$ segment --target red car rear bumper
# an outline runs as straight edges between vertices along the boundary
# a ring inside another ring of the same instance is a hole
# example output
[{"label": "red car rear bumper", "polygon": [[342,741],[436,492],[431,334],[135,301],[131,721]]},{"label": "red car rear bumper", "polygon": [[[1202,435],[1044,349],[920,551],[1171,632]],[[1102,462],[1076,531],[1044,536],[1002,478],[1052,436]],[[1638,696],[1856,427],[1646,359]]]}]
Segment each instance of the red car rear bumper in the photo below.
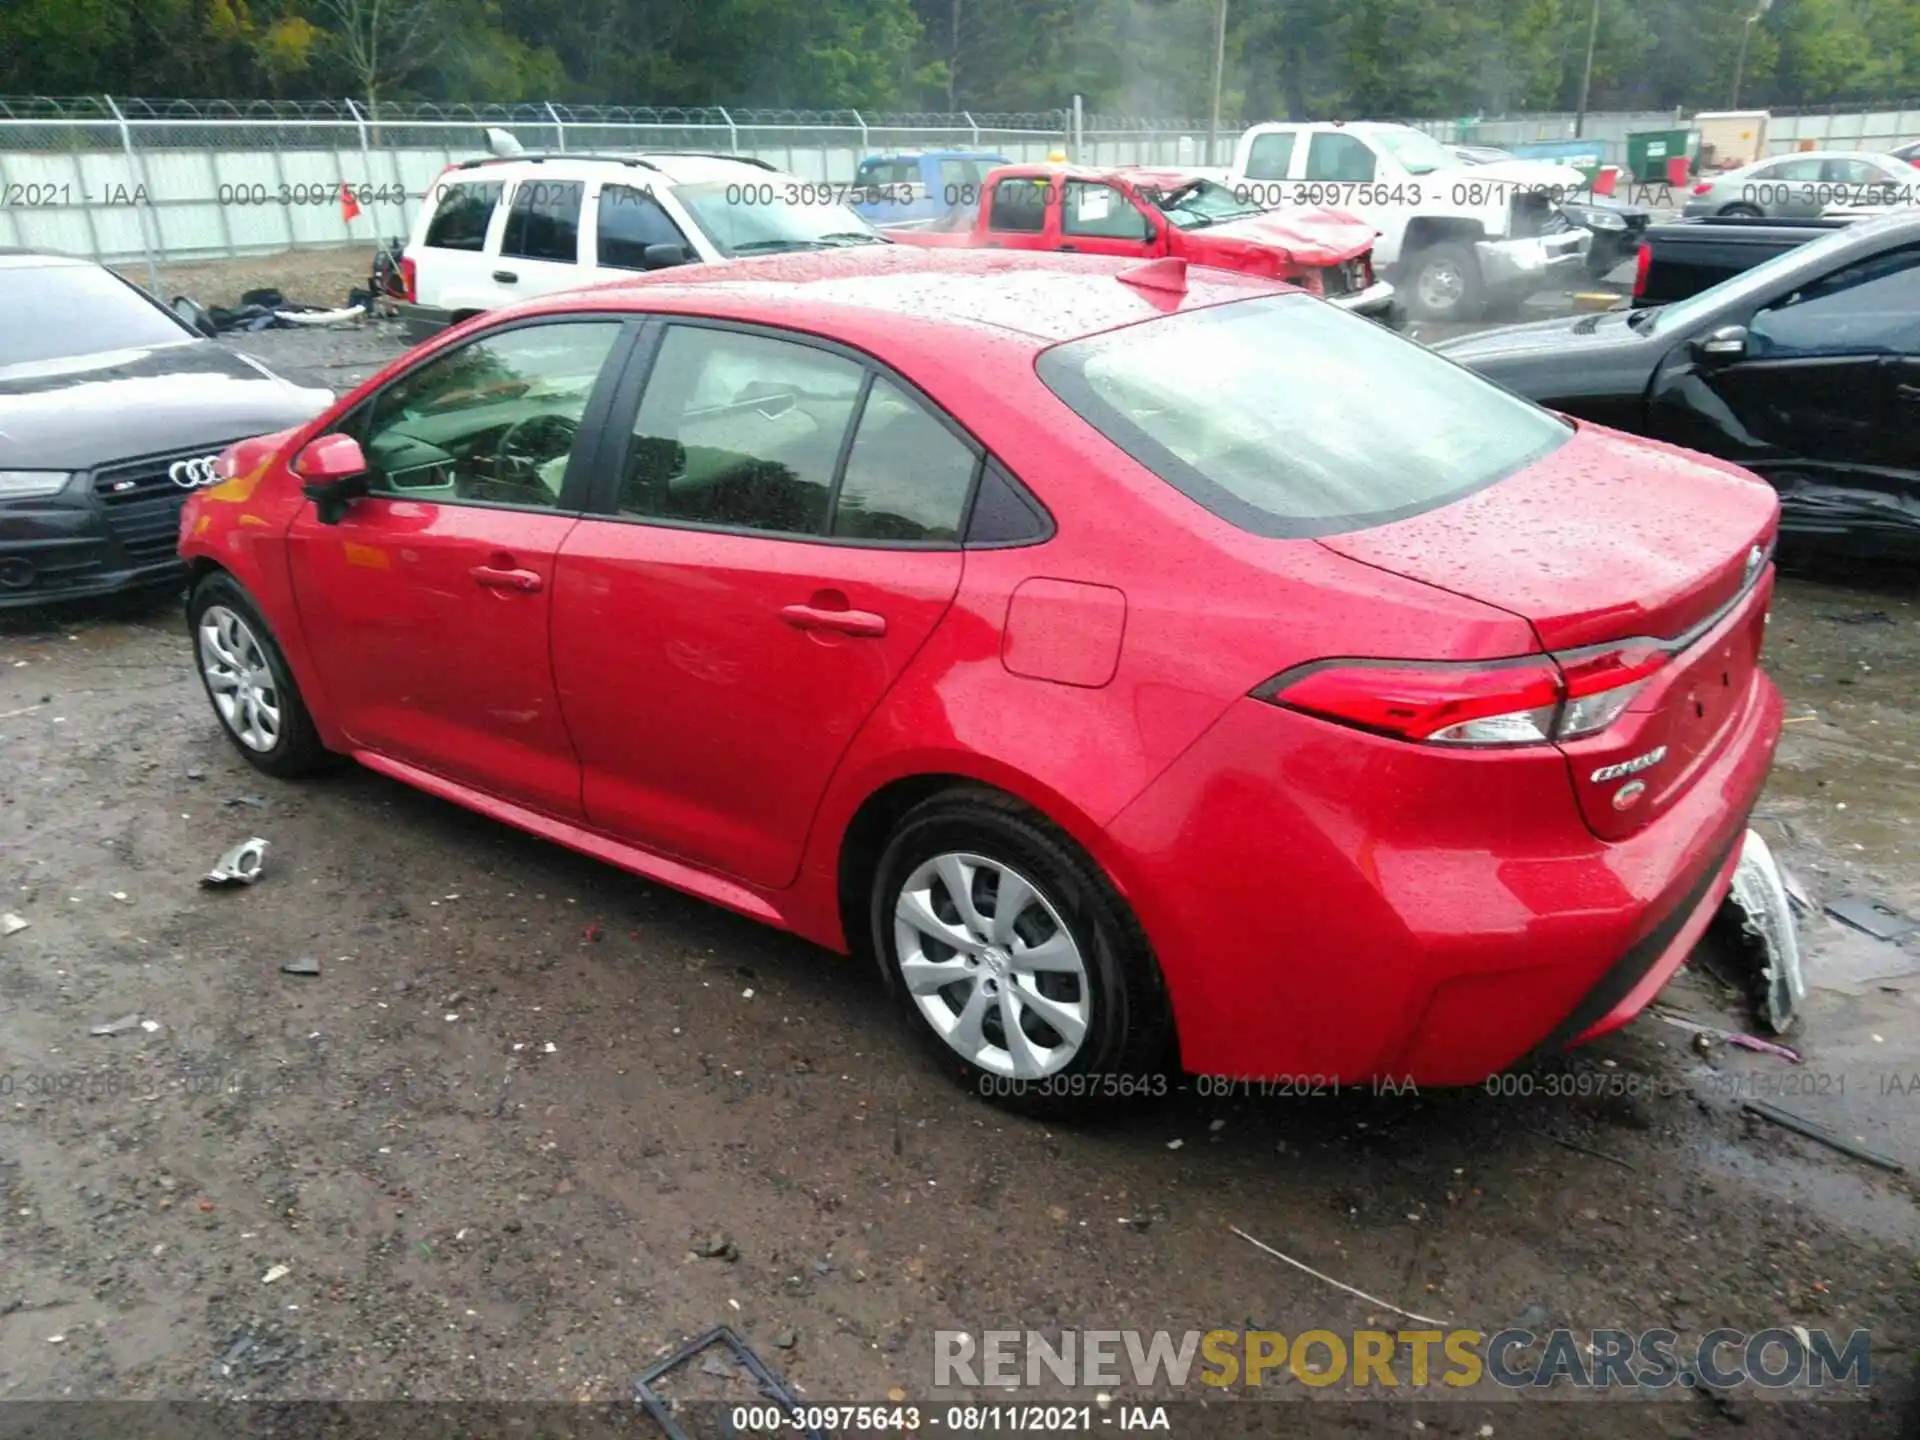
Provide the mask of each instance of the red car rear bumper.
[{"label": "red car rear bumper", "polygon": [[1781,701],[1773,684],[1757,669],[1716,756],[1669,811],[1627,840],[1603,842],[1583,822],[1565,760],[1555,749],[1471,755],[1371,736],[1248,699],[1238,704],[1108,827],[1112,866],[1156,946],[1171,994],[1188,1071],[1235,1078],[1470,1085],[1536,1054],[1578,1043],[1624,1024],[1649,1002],[1686,956],[1726,894],[1748,816],[1767,774],[1780,731]]}]

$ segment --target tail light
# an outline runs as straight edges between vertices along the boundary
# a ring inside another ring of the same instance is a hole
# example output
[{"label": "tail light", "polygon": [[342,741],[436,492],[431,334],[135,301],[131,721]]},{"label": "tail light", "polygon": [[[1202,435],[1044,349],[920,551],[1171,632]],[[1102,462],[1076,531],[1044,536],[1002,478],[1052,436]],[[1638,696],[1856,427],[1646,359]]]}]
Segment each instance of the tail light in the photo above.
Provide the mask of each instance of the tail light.
[{"label": "tail light", "polygon": [[1253,692],[1255,698],[1335,722],[1413,742],[1467,746],[1503,746],[1553,743],[1596,733],[1615,722],[1655,672],[1667,663],[1671,651],[1660,641],[1637,639],[1551,655],[1468,664],[1366,660],[1322,662],[1283,673]]},{"label": "tail light", "polygon": [[1652,245],[1648,242],[1643,242],[1638,246],[1632,294],[1636,299],[1645,296],[1652,255]]},{"label": "tail light", "polygon": [[1706,195],[1711,191],[1712,187],[1711,182],[1701,182],[1692,187],[1691,194],[1697,197]]},{"label": "tail light", "polygon": [[417,272],[416,263],[413,258],[403,256],[399,263],[399,272],[402,288],[402,298],[411,303],[417,303]]}]

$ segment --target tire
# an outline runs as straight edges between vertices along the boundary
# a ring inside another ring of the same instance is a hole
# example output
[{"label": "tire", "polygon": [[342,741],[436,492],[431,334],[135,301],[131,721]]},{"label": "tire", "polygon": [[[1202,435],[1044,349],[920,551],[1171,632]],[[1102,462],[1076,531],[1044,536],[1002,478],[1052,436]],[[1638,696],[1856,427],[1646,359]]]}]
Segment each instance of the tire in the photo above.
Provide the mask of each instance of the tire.
[{"label": "tire", "polygon": [[193,588],[186,607],[197,669],[211,705],[228,739],[249,763],[266,774],[289,779],[317,771],[329,760],[277,642],[247,592],[228,574],[216,571],[200,579]]},{"label": "tire", "polygon": [[1722,207],[1716,214],[1722,217],[1735,218],[1762,218],[1764,212],[1757,206],[1747,203],[1733,203]]},{"label": "tire", "polygon": [[[902,817],[880,856],[870,893],[869,928],[884,980],[907,1023],[943,1071],[976,1094],[1024,1114],[1069,1116],[1142,1105],[1171,1093],[1177,1082],[1177,1050],[1169,1005],[1157,963],[1135,918],[1097,866],[1069,837],[1024,805],[996,791],[964,786],[929,798]],[[1028,888],[1003,930],[994,924],[1009,878]],[[975,929],[953,899],[959,883],[966,887]],[[932,938],[937,934],[963,936],[967,949]],[[1021,960],[1045,953],[1045,965],[1028,970]],[[954,979],[940,983],[949,965]]]},{"label": "tire", "polygon": [[1448,241],[1420,251],[1408,267],[1407,295],[1410,312],[1419,319],[1436,322],[1459,323],[1477,319],[1484,308],[1484,284],[1470,245]]}]

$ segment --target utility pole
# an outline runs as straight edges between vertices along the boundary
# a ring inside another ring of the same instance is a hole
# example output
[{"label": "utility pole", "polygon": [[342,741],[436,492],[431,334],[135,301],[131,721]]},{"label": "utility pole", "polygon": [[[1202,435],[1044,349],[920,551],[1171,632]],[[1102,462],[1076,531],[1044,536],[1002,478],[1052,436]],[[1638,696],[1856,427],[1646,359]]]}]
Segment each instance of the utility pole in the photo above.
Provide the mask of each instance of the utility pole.
[{"label": "utility pole", "polygon": [[1771,6],[1771,0],[1759,0],[1759,4],[1753,13],[1746,17],[1736,61],[1729,109],[1737,109],[1745,61],[1754,27]]},{"label": "utility pole", "polygon": [[962,0],[951,0],[950,21],[950,49],[948,66],[947,95],[949,115],[956,111],[956,82],[960,36]]},{"label": "utility pole", "polygon": [[1593,0],[1582,80],[1574,130],[1574,138],[1584,138],[1584,124],[1588,105],[1600,10],[1600,0]]},{"label": "utility pole", "polygon": [[1215,164],[1216,142],[1220,124],[1224,67],[1224,51],[1228,6],[1228,0],[1219,0],[1216,22],[1211,107],[1208,135],[1206,164],[1210,167]]}]

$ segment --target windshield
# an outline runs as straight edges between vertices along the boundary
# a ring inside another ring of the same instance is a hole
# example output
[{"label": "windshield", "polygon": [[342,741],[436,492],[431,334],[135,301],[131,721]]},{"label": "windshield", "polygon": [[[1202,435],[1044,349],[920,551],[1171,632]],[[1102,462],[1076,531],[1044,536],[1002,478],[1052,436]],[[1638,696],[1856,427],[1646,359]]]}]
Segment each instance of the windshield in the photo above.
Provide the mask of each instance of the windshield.
[{"label": "windshield", "polygon": [[811,191],[829,197],[836,187],[780,179],[760,182],[691,184],[675,187],[674,194],[720,253],[728,258],[793,251],[888,242],[848,206],[823,199],[816,203],[794,203],[809,200]]},{"label": "windshield", "polygon": [[179,343],[196,337],[181,322],[107,269],[92,265],[39,265],[20,268],[0,268],[0,314],[6,317],[0,328],[0,367],[120,350]]},{"label": "windshield", "polygon": [[1410,174],[1424,174],[1461,165],[1462,161],[1454,152],[1426,133],[1408,127],[1374,131],[1372,137]]},{"label": "windshield", "polygon": [[1140,194],[1167,216],[1171,223],[1182,230],[1202,227],[1262,213],[1258,207],[1238,200],[1230,189],[1213,181],[1201,179],[1171,190],[1140,189]]},{"label": "windshield", "polygon": [[1252,533],[1270,536],[1321,536],[1381,524],[1441,506],[1513,473],[1562,445],[1574,433],[1568,423],[1383,327],[1303,294],[1266,297],[1182,313],[1052,348],[1038,362],[1039,377],[1072,409],[1149,470],[1223,519]]},{"label": "windshield", "polygon": [[1686,329],[1727,305],[1735,304],[1767,290],[1777,279],[1811,261],[1817,262],[1823,253],[1840,249],[1857,238],[1860,232],[1857,226],[1828,231],[1818,239],[1800,244],[1696,294],[1653,309],[1651,322],[1635,320],[1635,328],[1644,332],[1670,334]]}]

